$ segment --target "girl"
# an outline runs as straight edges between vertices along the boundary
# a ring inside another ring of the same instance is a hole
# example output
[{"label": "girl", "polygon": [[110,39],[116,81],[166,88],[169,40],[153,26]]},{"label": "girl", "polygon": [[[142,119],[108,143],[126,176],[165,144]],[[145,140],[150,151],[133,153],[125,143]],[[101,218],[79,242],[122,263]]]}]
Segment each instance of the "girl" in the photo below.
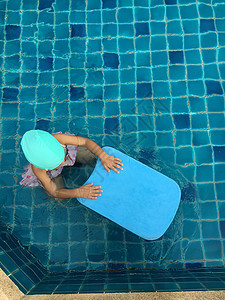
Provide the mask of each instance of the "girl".
[{"label": "girl", "polygon": [[109,155],[93,141],[87,138],[73,135],[69,133],[64,134],[60,133],[52,134],[42,130],[31,130],[24,133],[21,143],[22,149],[26,158],[29,162],[25,173],[22,175],[23,179],[20,183],[21,185],[32,186],[43,186],[54,198],[75,198],[79,197],[95,199],[102,194],[101,186],[93,186],[93,183],[87,184],[78,188],[70,189],[62,188],[57,185],[57,180],[55,180],[62,171],[64,166],[71,166],[75,163],[77,152],[81,148],[76,146],[84,146],[92,152],[88,157],[81,157],[80,162],[86,162],[91,159],[95,158],[94,154],[99,157],[105,169],[109,172],[111,169],[118,173],[120,172],[116,169],[122,170],[122,163],[120,159]]}]

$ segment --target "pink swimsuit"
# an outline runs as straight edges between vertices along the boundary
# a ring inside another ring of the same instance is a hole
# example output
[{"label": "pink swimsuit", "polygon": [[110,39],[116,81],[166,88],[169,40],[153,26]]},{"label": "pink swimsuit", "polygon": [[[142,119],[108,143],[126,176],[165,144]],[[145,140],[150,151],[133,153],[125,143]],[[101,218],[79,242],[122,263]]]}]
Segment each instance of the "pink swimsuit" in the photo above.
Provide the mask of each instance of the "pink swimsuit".
[{"label": "pink swimsuit", "polygon": [[[65,146],[63,145],[64,148],[67,148],[68,152],[66,159],[66,160],[62,166],[59,169],[55,170],[47,170],[47,173],[50,178],[50,179],[54,178],[59,175],[62,171],[64,166],[71,166],[75,163],[77,152],[77,146],[71,145],[67,145]],[[31,164],[30,163],[26,166],[25,170],[26,169],[25,173],[22,174],[23,179],[20,181],[20,185],[24,185],[29,187],[40,186],[44,187],[43,186],[39,180],[35,175],[32,170]],[[65,134],[69,135],[73,135],[73,134],[66,132]],[[56,132],[59,133],[63,133],[61,132]]]}]

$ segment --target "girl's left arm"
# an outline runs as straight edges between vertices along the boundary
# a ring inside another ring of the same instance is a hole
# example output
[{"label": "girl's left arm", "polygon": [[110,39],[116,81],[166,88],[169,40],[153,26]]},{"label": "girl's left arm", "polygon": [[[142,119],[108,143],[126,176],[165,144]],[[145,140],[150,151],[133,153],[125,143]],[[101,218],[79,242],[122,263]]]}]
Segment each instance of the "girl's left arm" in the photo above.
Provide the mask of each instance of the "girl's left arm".
[{"label": "girl's left arm", "polygon": [[64,145],[71,145],[82,146],[86,146],[90,151],[96,155],[101,159],[101,158],[106,152],[99,146],[93,141],[87,138],[83,137],[70,135],[62,134],[53,134],[53,135],[59,142],[60,143]]},{"label": "girl's left arm", "polygon": [[116,167],[122,170],[122,167],[119,165],[122,165],[121,160],[118,158],[109,155],[99,146],[93,141],[89,139],[84,137],[68,135],[64,134],[53,134],[53,135],[61,144],[66,145],[70,145],[85,146],[94,154],[99,157],[103,165],[108,172],[111,171],[108,169],[112,169],[116,172],[119,173],[117,169],[114,167]]}]

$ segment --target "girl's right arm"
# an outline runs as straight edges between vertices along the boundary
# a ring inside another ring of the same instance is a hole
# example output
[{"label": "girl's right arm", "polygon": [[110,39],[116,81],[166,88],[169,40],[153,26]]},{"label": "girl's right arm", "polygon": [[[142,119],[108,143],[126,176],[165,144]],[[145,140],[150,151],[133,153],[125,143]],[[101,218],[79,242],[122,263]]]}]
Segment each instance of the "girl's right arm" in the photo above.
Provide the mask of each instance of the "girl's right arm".
[{"label": "girl's right arm", "polygon": [[57,189],[57,187],[55,183],[51,180],[47,174],[46,170],[37,168],[36,167],[32,165],[32,170],[35,175],[41,182],[44,187],[53,197],[65,199],[68,198],[75,198],[80,197],[92,199],[97,199],[97,196],[101,196],[101,194],[102,190],[98,190],[102,187],[98,186],[92,186],[92,184],[88,184],[83,186],[79,188],[71,189]]}]

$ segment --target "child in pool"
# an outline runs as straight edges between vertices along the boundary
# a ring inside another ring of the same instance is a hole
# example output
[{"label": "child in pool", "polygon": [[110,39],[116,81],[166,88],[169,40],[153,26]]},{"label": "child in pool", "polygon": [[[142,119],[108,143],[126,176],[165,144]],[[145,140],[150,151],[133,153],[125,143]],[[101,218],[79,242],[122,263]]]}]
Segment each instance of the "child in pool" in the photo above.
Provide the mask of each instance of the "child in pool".
[{"label": "child in pool", "polygon": [[[22,138],[21,145],[25,156],[29,162],[25,173],[22,175],[23,179],[20,183],[21,185],[32,186],[43,186],[54,198],[74,198],[79,197],[95,199],[102,194],[101,186],[93,186],[93,183],[87,184],[78,188],[70,189],[58,187],[55,180],[62,171],[64,166],[72,166],[75,162],[77,154],[77,150],[83,146],[90,150],[89,152],[93,158],[95,158],[94,154],[99,157],[105,169],[109,172],[110,168],[119,174],[118,168],[122,170],[122,163],[120,159],[109,155],[93,141],[87,138],[73,135],[69,133],[63,134],[61,133],[51,134],[45,131],[39,130],[30,130],[25,133]],[[90,159],[90,154],[88,158],[80,159],[84,162]]]}]

